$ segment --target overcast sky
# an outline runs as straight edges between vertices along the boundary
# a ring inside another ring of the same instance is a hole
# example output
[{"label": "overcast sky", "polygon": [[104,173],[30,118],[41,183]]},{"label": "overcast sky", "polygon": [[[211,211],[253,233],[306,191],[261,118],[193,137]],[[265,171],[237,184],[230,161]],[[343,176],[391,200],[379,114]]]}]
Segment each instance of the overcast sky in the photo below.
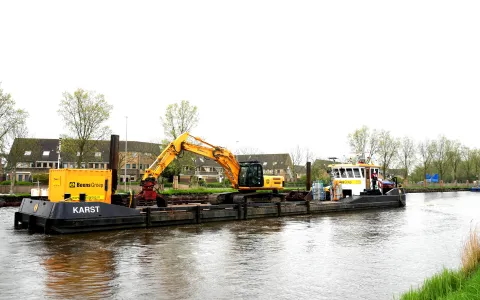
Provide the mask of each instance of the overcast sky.
[{"label": "overcast sky", "polygon": [[57,138],[65,130],[57,111],[63,92],[81,88],[102,93],[115,108],[108,124],[123,141],[126,131],[126,116],[128,116],[128,140],[158,141],[164,138],[160,120],[168,105],[185,100],[198,107],[200,123],[192,132],[213,144],[227,147],[233,151],[239,148],[253,148],[265,153],[286,153],[298,145],[312,151],[316,157],[339,156],[350,153],[346,135],[363,126],[388,130],[395,136],[409,136],[419,141],[444,134],[448,139],[457,139],[466,146],[480,148],[479,130],[480,60],[480,1],[161,1],[0,1],[0,81],[5,92],[11,93],[18,106],[30,112],[29,131],[36,138]]}]

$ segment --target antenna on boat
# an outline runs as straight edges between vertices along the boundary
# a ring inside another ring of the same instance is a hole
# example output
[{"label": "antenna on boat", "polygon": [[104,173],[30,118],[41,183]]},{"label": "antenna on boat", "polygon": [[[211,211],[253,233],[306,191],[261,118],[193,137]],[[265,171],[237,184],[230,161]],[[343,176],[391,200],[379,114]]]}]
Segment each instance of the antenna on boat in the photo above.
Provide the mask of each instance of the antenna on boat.
[{"label": "antenna on boat", "polygon": [[335,160],[339,158],[335,157],[328,157],[328,159],[333,161],[334,164],[335,162]]}]

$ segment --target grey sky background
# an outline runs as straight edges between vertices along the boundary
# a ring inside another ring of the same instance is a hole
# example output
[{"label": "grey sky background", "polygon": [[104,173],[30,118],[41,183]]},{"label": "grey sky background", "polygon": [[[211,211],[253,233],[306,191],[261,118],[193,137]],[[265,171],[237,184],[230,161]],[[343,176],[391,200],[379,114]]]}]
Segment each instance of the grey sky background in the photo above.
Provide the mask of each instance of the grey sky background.
[{"label": "grey sky background", "polygon": [[63,92],[80,88],[101,92],[114,107],[109,126],[124,140],[128,114],[128,140],[158,141],[164,138],[160,120],[167,106],[185,99],[199,108],[200,124],[191,132],[213,144],[224,146],[234,151],[239,148],[253,148],[265,153],[289,152],[298,145],[307,148],[318,157],[349,155],[347,135],[362,126],[389,130],[393,136],[409,136],[419,141],[437,138],[441,133],[470,147],[480,148],[478,114],[480,90],[480,1],[411,1],[0,1],[0,81],[5,92],[11,93],[20,108],[25,108],[30,114],[29,131],[36,138],[58,138],[64,129],[57,111]]}]

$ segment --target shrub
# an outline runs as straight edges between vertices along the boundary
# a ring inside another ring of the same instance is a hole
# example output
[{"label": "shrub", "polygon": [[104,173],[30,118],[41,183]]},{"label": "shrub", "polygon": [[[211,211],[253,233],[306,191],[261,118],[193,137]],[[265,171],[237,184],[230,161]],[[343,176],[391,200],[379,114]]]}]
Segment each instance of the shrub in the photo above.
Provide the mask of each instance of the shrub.
[{"label": "shrub", "polygon": [[476,228],[474,229],[471,228],[467,241],[465,242],[461,259],[462,263],[462,270],[468,275],[476,269],[479,264],[480,260],[480,240],[477,233],[478,232]]}]

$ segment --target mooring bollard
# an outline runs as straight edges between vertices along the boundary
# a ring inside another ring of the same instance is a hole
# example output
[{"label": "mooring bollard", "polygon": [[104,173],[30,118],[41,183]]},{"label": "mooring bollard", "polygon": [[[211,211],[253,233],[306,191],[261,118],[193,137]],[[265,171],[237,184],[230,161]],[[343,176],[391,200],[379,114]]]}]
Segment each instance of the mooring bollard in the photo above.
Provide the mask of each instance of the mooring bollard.
[{"label": "mooring bollard", "polygon": [[30,233],[34,233],[36,230],[36,216],[32,215],[29,216],[28,227],[28,232]]},{"label": "mooring bollard", "polygon": [[202,210],[200,205],[197,205],[196,208],[196,223],[199,224],[201,223],[201,212]]},{"label": "mooring bollard", "polygon": [[242,205],[238,204],[237,205],[237,220],[241,220],[242,218]]},{"label": "mooring bollard", "polygon": [[20,224],[19,226],[21,216],[20,213],[21,212],[15,212],[14,217],[14,228],[16,229],[20,229]]},{"label": "mooring bollard", "polygon": [[281,217],[281,202],[277,202],[276,204],[277,208],[277,217]]},{"label": "mooring bollard", "polygon": [[308,214],[310,214],[311,209],[310,205],[310,201],[306,201],[307,213]]},{"label": "mooring bollard", "polygon": [[243,211],[244,215],[244,220],[247,220],[248,214],[248,205],[246,201],[243,206],[244,207]]}]

